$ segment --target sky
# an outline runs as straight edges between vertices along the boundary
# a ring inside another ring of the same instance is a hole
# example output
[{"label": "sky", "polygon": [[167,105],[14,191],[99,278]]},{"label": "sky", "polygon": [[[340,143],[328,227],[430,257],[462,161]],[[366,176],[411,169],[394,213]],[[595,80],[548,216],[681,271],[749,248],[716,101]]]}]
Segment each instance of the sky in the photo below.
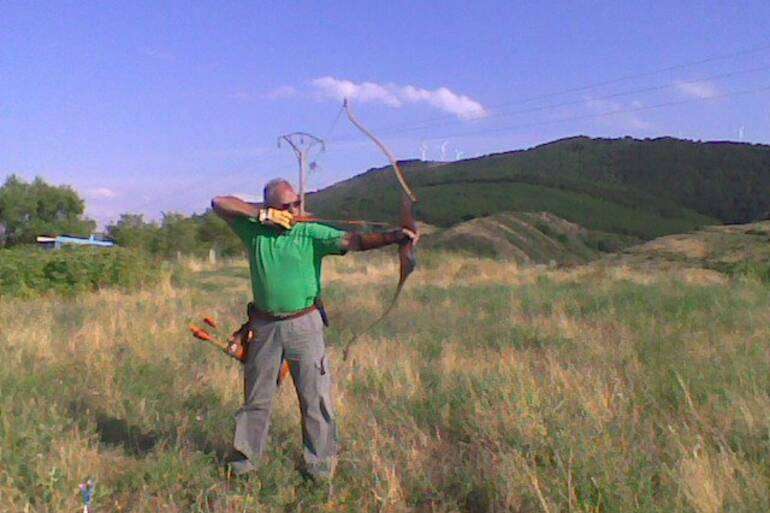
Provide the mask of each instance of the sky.
[{"label": "sky", "polygon": [[770,143],[770,1],[555,1],[329,2],[167,2],[5,1],[0,8],[0,180],[12,174],[73,186],[86,201],[88,215],[104,226],[128,211],[156,220],[165,212],[202,212],[216,194],[237,194],[258,200],[263,182],[280,175],[297,182],[297,162],[290,148],[275,144],[280,135],[300,130],[326,139],[325,151],[313,156],[316,166],[309,178],[309,189],[321,188],[387,162],[387,158],[340,113],[342,99],[348,97],[359,119],[388,145],[398,157],[446,161],[523,148],[574,135],[602,137],[660,137]]}]

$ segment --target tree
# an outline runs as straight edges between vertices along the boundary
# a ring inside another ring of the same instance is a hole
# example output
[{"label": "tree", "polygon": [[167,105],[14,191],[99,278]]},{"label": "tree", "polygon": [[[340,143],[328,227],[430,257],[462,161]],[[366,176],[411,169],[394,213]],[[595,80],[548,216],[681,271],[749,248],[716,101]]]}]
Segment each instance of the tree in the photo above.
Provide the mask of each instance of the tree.
[{"label": "tree", "polygon": [[51,186],[38,177],[31,183],[26,182],[15,175],[10,175],[0,189],[0,223],[4,226],[6,245],[34,242],[37,235],[55,235],[66,234],[78,236],[88,236],[95,228],[95,222],[83,217],[84,203],[75,190],[68,186]]},{"label": "tree", "polygon": [[151,249],[154,254],[166,257],[173,257],[177,252],[188,255],[202,255],[208,250],[203,248],[198,244],[197,231],[197,223],[191,218],[178,213],[163,213],[163,217],[159,231]]},{"label": "tree", "polygon": [[212,210],[207,210],[204,214],[192,216],[198,224],[198,238],[201,244],[205,248],[214,248],[219,255],[226,256],[242,256],[244,248],[241,241],[224,220],[217,215]]},{"label": "tree", "polygon": [[204,213],[189,217],[176,213],[164,213],[161,223],[145,221],[141,214],[122,214],[117,222],[106,227],[107,235],[121,246],[139,249],[160,257],[174,257],[177,252],[188,255],[205,256],[212,247],[222,256],[233,256],[242,255],[243,245],[224,220],[220,218],[209,209]]},{"label": "tree", "polygon": [[160,228],[155,223],[149,222],[145,222],[142,214],[130,214],[126,213],[121,215],[119,220],[114,224],[106,226],[107,235],[112,239],[120,246],[129,247],[149,251]]}]

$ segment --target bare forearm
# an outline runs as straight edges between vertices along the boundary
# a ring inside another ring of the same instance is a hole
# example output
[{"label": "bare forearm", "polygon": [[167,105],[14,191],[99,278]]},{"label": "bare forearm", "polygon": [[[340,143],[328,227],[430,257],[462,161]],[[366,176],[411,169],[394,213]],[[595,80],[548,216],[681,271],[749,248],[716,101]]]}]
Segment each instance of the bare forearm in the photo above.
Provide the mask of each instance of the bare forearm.
[{"label": "bare forearm", "polygon": [[211,203],[214,212],[226,220],[230,221],[238,217],[257,217],[259,214],[259,208],[254,204],[249,203],[233,196],[218,196],[213,199]]},{"label": "bare forearm", "polygon": [[380,248],[395,243],[399,243],[408,239],[402,230],[392,230],[394,231],[369,233],[358,233],[354,232],[346,234],[343,240],[343,249],[350,251],[365,251]]}]

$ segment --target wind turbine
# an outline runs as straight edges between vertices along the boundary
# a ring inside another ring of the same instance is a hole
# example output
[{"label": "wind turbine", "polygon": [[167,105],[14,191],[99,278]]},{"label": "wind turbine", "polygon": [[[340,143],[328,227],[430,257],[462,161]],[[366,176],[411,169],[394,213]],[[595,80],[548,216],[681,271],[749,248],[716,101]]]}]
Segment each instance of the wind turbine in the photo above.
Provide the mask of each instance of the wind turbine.
[{"label": "wind turbine", "polygon": [[427,159],[428,144],[424,141],[420,143],[421,159],[422,161],[426,161]]},{"label": "wind turbine", "polygon": [[442,161],[446,161],[446,152],[449,141],[450,140],[445,140],[442,144],[440,148],[441,154],[441,159]]}]

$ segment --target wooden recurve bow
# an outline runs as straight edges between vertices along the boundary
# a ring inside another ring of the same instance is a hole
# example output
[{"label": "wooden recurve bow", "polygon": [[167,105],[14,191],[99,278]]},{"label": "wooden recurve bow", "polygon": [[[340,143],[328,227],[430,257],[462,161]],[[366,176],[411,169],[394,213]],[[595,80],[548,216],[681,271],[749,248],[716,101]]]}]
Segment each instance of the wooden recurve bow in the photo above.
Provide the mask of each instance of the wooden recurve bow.
[{"label": "wooden recurve bow", "polygon": [[[401,226],[416,233],[417,229],[414,214],[414,205],[418,200],[409,187],[406,181],[394,155],[374,134],[361,124],[353,114],[346,98],[343,105],[350,121],[379,147],[385,153],[391,164],[402,190],[400,217]],[[395,306],[405,282],[416,266],[416,258],[413,241],[409,241],[401,244],[399,248],[400,275],[398,284],[394,295],[388,306],[379,317],[362,331],[352,337],[343,350],[343,361],[347,359],[352,344],[362,335],[370,330],[385,318]]]}]

